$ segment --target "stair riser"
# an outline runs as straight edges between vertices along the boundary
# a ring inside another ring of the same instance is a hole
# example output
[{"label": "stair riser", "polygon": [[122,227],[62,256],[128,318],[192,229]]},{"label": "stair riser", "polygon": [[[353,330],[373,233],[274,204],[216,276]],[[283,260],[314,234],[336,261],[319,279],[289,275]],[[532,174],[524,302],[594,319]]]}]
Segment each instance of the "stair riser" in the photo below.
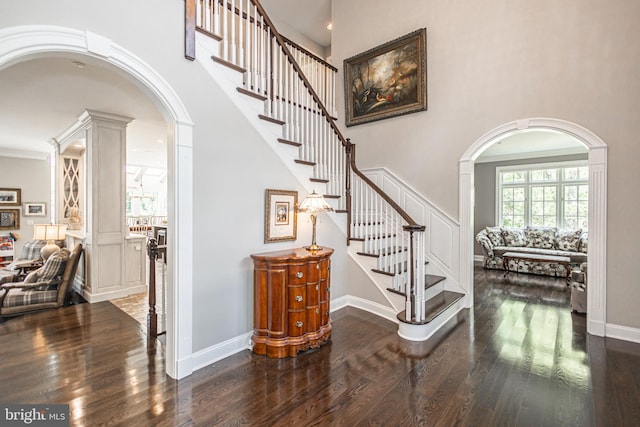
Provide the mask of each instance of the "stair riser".
[{"label": "stair riser", "polygon": [[401,338],[412,341],[424,341],[429,338],[464,308],[463,303],[464,299],[461,299],[441,313],[441,314],[427,324],[423,325],[413,325],[401,322],[399,324],[398,334]]}]

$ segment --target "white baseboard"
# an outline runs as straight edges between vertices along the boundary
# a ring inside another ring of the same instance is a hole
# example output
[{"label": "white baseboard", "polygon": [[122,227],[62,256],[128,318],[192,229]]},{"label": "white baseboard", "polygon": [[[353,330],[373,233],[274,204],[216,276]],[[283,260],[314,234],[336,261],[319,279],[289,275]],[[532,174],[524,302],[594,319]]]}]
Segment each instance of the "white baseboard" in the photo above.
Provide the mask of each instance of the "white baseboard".
[{"label": "white baseboard", "polygon": [[640,343],[640,329],[623,326],[619,325],[611,324],[606,324],[606,337],[618,339],[631,342]]},{"label": "white baseboard", "polygon": [[398,313],[393,309],[384,305],[366,300],[358,297],[347,295],[331,301],[331,310],[332,312],[348,306],[360,309],[366,311],[393,322],[397,324],[399,322],[396,317]]},{"label": "white baseboard", "polygon": [[212,364],[227,357],[244,350],[250,349],[251,335],[252,337],[253,332],[249,332],[214,345],[194,353],[192,356],[192,363],[193,371],[195,371]]}]

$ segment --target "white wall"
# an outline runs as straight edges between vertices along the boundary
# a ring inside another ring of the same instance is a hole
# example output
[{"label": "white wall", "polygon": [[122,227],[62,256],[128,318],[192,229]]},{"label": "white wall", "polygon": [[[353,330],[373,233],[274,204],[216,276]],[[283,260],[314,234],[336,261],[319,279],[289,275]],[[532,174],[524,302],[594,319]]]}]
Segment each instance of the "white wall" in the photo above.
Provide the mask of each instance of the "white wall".
[{"label": "white wall", "polygon": [[47,206],[47,215],[43,217],[37,216],[29,216],[25,217],[22,213],[22,207],[5,207],[9,209],[19,209],[21,213],[20,220],[20,228],[16,230],[0,230],[0,234],[6,234],[10,231],[19,233],[20,237],[14,244],[15,258],[20,256],[24,243],[33,238],[33,224],[45,224],[50,223],[50,211],[51,187],[50,170],[48,160],[13,157],[5,157],[0,149],[0,188],[16,188],[21,189],[21,202],[45,202]]},{"label": "white wall", "polygon": [[[488,131],[514,120],[532,117],[552,117],[576,123],[596,133],[608,145],[607,322],[640,329],[640,317],[636,308],[640,295],[636,272],[628,266],[640,259],[640,230],[637,226],[637,213],[640,209],[640,194],[633,188],[640,179],[640,169],[636,165],[640,150],[637,140],[640,129],[637,113],[640,109],[640,80],[636,77],[640,64],[640,44],[630,41],[640,39],[640,3],[634,0],[607,2],[599,0],[535,1],[514,0],[460,1],[455,2],[398,0],[392,6],[381,0],[333,0],[332,7],[334,29],[332,33],[332,59],[340,68],[344,59],[420,28],[427,27],[428,111],[343,129],[344,134],[358,145],[359,164],[363,167],[386,167],[453,217],[458,219],[458,161],[467,148]],[[337,104],[340,108],[339,125],[344,123],[343,91],[339,90]]]}]

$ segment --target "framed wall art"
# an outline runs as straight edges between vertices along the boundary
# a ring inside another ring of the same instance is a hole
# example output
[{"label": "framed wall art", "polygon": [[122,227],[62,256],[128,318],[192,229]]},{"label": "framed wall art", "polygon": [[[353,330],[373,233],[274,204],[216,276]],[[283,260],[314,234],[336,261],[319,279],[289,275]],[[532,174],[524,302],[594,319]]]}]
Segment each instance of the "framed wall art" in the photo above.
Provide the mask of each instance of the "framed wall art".
[{"label": "framed wall art", "polygon": [[20,228],[20,211],[17,209],[0,209],[0,230],[16,230]]},{"label": "framed wall art", "polygon": [[298,193],[295,191],[267,189],[265,196],[265,227],[264,242],[267,243],[296,240],[297,232],[297,217],[296,213]]},{"label": "framed wall art", "polygon": [[9,206],[21,206],[21,189],[7,188],[0,188],[0,207]]},{"label": "framed wall art", "polygon": [[23,216],[46,216],[46,202],[25,202],[23,205]]},{"label": "framed wall art", "polygon": [[427,110],[426,29],[421,29],[344,60],[344,76],[346,125],[351,126],[420,111]]}]

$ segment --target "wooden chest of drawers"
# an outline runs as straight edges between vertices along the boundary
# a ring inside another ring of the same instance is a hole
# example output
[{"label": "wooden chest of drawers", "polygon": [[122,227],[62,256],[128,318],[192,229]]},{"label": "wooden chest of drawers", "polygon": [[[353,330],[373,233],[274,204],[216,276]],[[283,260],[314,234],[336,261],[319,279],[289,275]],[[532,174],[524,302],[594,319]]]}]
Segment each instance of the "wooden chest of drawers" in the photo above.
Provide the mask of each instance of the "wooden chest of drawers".
[{"label": "wooden chest of drawers", "polygon": [[252,337],[253,351],[258,354],[265,354],[270,357],[279,358],[290,356],[294,357],[300,351],[318,347],[326,342],[331,335],[330,306],[330,259],[333,249],[327,248],[312,252],[301,248],[250,255],[254,261],[254,332]]}]

